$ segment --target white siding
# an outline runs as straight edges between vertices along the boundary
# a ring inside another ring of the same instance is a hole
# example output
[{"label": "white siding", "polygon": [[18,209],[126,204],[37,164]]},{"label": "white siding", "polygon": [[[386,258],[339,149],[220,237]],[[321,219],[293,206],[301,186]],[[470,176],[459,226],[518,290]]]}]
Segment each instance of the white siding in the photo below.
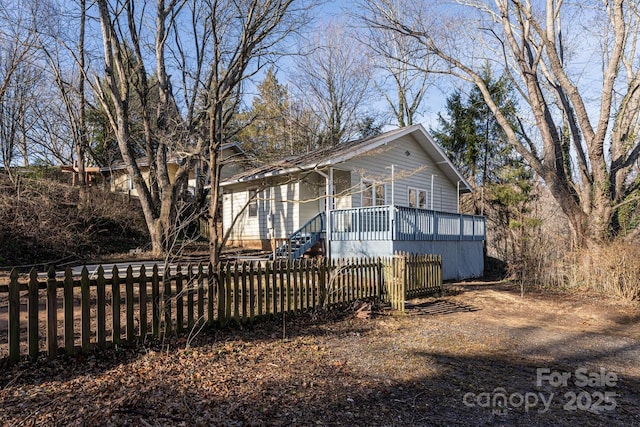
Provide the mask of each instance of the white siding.
[{"label": "white siding", "polygon": [[300,183],[299,214],[299,226],[301,226],[313,217],[319,212],[325,210],[326,199],[324,196],[326,188],[325,179],[317,173],[313,173],[305,176]]},{"label": "white siding", "polygon": [[253,185],[239,185],[226,188],[223,197],[223,228],[225,232],[231,227],[234,217],[239,215],[230,234],[230,240],[236,241],[243,240],[267,240],[273,238],[286,238],[299,227],[299,182],[281,182],[270,186],[258,193],[257,208],[257,217],[250,217],[248,208],[243,210],[249,198],[248,191],[257,187],[257,182]]},{"label": "white siding", "polygon": [[[362,156],[345,162],[341,167],[347,166],[353,170],[351,177],[351,184],[353,188],[358,188],[362,179],[379,182],[386,184],[386,204],[408,206],[408,187],[420,188],[428,191],[427,207],[431,209],[431,180],[433,174],[433,209],[438,211],[457,212],[457,184],[448,180],[440,169],[412,137],[406,136],[389,145],[373,150]],[[361,191],[353,191],[352,207],[361,207]],[[393,191],[395,200],[391,201],[392,189],[391,165],[394,165]]]},{"label": "white siding", "polygon": [[351,172],[340,170],[334,170],[334,190],[335,194],[334,205],[335,209],[347,209],[352,207],[353,190],[351,180]]}]

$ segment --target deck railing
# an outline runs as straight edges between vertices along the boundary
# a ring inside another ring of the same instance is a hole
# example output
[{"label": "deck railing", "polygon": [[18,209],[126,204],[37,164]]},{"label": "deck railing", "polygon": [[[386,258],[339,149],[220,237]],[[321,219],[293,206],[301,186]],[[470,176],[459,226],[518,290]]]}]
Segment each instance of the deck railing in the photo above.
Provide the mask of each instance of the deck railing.
[{"label": "deck railing", "polygon": [[481,216],[435,211],[431,210],[396,206],[382,206],[334,210],[330,212],[331,218],[330,238],[334,241],[357,240],[398,240],[402,241],[439,240],[485,240],[485,218]]}]

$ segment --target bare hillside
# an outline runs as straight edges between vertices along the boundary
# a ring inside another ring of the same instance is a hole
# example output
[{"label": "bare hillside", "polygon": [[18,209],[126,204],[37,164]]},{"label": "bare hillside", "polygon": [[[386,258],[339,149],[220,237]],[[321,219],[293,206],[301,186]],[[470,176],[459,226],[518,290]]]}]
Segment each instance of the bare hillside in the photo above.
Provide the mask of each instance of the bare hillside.
[{"label": "bare hillside", "polygon": [[79,187],[74,187],[64,182],[70,177],[50,170],[36,169],[10,178],[0,172],[0,267],[5,267],[43,264],[58,261],[86,260],[96,256],[127,251],[132,248],[147,246],[148,239],[144,221],[136,202],[107,192],[97,187],[89,188],[86,201],[80,204]]}]

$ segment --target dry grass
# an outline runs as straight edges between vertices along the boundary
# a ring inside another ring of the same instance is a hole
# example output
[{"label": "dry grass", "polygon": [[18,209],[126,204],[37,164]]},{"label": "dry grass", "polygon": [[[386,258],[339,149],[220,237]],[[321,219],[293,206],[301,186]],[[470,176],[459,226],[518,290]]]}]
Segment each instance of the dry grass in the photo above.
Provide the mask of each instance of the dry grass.
[{"label": "dry grass", "polygon": [[63,259],[85,259],[93,255],[119,251],[128,251],[131,247],[144,246],[147,240],[144,222],[130,202],[95,187],[89,188],[85,202],[81,203],[78,187],[73,187],[63,182],[65,177],[46,170],[29,172],[20,176],[12,182],[6,175],[0,173],[0,221],[3,225],[0,229],[0,266],[8,266],[40,264]]},{"label": "dry grass", "polygon": [[640,299],[640,246],[621,242],[604,244],[576,251],[568,254],[560,265],[557,276],[563,285],[574,288],[587,288],[629,301],[635,301]]}]

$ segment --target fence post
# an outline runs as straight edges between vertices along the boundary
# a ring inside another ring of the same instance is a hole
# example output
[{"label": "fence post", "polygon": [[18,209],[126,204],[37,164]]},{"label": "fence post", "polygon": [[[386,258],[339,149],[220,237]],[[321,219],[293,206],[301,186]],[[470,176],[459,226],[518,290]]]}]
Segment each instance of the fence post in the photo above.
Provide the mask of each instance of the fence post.
[{"label": "fence post", "polygon": [[28,334],[29,354],[34,361],[38,356],[39,350],[39,291],[38,274],[35,268],[32,268],[30,272],[29,288],[28,317],[28,326],[29,330]]},{"label": "fence post", "polygon": [[8,359],[10,363],[14,363],[20,361],[20,298],[19,291],[18,274],[17,270],[13,269],[10,274],[9,297],[9,357]]},{"label": "fence post", "polygon": [[57,286],[55,269],[52,265],[48,270],[47,287],[47,337],[48,357],[53,360],[57,355]]},{"label": "fence post", "polygon": [[398,310],[404,313],[405,309],[405,293],[406,271],[406,256],[403,254],[397,254],[392,257],[392,264],[391,268],[392,272],[391,277],[391,287],[390,298],[392,309]]}]

